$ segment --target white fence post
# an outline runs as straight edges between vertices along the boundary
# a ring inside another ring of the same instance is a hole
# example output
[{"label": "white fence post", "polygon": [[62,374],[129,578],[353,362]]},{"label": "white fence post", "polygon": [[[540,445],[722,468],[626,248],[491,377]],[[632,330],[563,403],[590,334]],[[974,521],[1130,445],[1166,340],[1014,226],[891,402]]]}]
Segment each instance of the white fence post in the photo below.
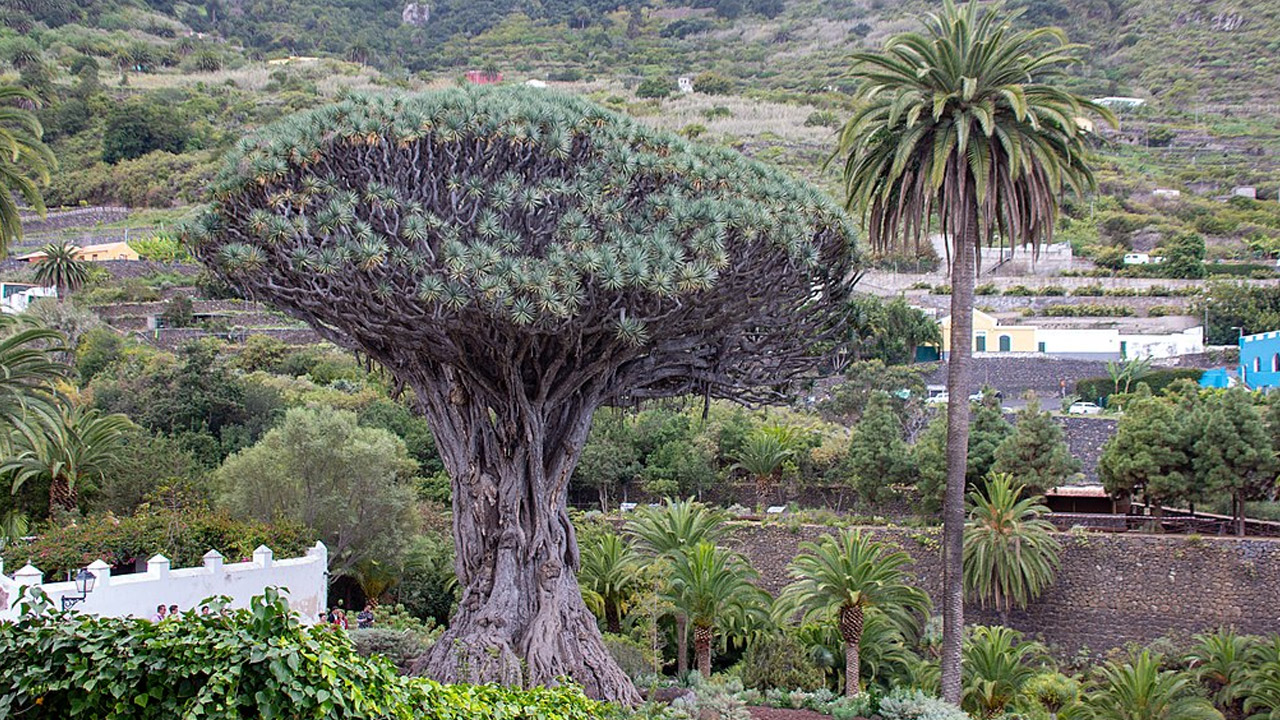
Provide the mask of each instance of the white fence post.
[{"label": "white fence post", "polygon": [[253,562],[265,569],[272,567],[274,556],[272,550],[264,545],[260,545],[253,553]]},{"label": "white fence post", "polygon": [[147,574],[162,580],[169,578],[171,568],[171,563],[169,559],[158,553],[147,561]]},{"label": "white fence post", "polygon": [[212,575],[217,575],[222,572],[224,564],[224,556],[215,550],[210,550],[202,558],[204,568]]}]

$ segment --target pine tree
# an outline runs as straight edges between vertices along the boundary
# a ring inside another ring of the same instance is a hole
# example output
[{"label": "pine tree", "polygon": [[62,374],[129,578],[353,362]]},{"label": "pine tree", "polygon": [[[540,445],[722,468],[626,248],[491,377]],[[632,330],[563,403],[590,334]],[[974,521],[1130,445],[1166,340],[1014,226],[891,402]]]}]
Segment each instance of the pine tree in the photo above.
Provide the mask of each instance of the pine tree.
[{"label": "pine tree", "polygon": [[993,473],[1008,473],[1031,494],[1042,494],[1045,490],[1059,486],[1080,469],[1080,462],[1070,454],[1061,428],[1048,412],[1042,410],[1038,400],[1032,399],[1019,413],[1015,430],[1000,443],[994,455]]},{"label": "pine tree", "polygon": [[1260,412],[1248,392],[1240,387],[1208,396],[1191,420],[1194,476],[1197,486],[1207,492],[1231,496],[1233,521],[1238,535],[1244,535],[1244,502],[1262,498],[1275,484],[1276,458]]},{"label": "pine tree", "polygon": [[1192,474],[1190,448],[1188,444],[1188,429],[1183,420],[1189,415],[1181,413],[1171,397],[1153,397],[1146,384],[1140,384],[1134,397],[1127,403],[1125,413],[1118,423],[1116,434],[1105,443],[1099,462],[1099,475],[1105,489],[1113,496],[1141,494],[1151,506],[1158,509],[1168,502],[1190,499]]},{"label": "pine tree", "polygon": [[981,401],[975,404],[971,417],[966,483],[969,488],[975,487],[981,484],[994,465],[996,450],[1013,431],[1012,425],[1005,419],[1000,402],[992,392],[984,392]]},{"label": "pine tree", "polygon": [[[982,400],[974,406],[969,434],[966,488],[977,487],[994,466],[995,451],[1014,430],[1004,418],[1000,404],[993,394],[985,393]],[[918,438],[912,452],[917,478],[917,487],[925,512],[935,513],[940,509],[946,480],[946,416],[939,415],[932,419]]]},{"label": "pine tree", "polygon": [[886,393],[880,392],[874,395],[862,419],[855,428],[848,452],[847,464],[860,497],[867,502],[877,502],[882,496],[883,488],[908,481],[911,469],[909,449],[903,437],[903,428]]}]

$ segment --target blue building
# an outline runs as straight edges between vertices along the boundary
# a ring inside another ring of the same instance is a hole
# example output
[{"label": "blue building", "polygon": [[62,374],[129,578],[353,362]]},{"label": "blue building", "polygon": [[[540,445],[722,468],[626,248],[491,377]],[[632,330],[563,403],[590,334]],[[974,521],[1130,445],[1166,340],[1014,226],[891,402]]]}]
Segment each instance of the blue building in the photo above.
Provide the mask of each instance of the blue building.
[{"label": "blue building", "polygon": [[1280,330],[1244,336],[1239,339],[1240,357],[1240,379],[1243,384],[1252,389],[1270,389],[1280,387]]}]

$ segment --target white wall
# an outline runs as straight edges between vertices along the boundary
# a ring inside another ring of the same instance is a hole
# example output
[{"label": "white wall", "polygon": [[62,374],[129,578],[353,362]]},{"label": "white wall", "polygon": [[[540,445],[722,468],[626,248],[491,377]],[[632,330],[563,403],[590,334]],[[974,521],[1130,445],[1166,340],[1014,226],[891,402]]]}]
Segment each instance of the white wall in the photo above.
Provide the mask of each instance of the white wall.
[{"label": "white wall", "polygon": [[1041,327],[1036,331],[1036,344],[1043,343],[1046,353],[1079,356],[1120,356],[1119,334],[1116,329],[1080,329],[1074,328],[1058,329]]},{"label": "white wall", "polygon": [[[302,557],[276,560],[269,548],[259,546],[250,562],[224,564],[221,554],[209,551],[202,567],[171,569],[169,560],[159,554],[148,561],[147,572],[112,577],[109,566],[99,560],[87,568],[97,576],[94,589],[75,609],[81,612],[108,617],[152,617],[158,604],[177,605],[181,611],[197,609],[204,600],[217,596],[228,596],[232,608],[246,608],[250,599],[272,586],[289,590],[285,595],[291,608],[299,614],[303,623],[312,625],[327,606],[327,548],[319,542]],[[28,565],[9,577],[0,572],[0,621],[17,619],[18,588],[22,586],[40,586],[56,606],[60,606],[62,596],[76,594],[74,582],[43,583],[40,571]]]},{"label": "white wall", "polygon": [[1165,358],[1204,352],[1203,327],[1196,326],[1180,333],[1159,335],[1153,334],[1122,334],[1119,339],[1126,343],[1126,352],[1129,357]]},{"label": "white wall", "polygon": [[[55,287],[47,287],[33,286],[7,296],[0,299],[0,310],[6,313],[15,314],[23,312],[27,309],[32,300],[40,298],[56,298],[57,294]],[[0,282],[0,289],[5,285]]]}]

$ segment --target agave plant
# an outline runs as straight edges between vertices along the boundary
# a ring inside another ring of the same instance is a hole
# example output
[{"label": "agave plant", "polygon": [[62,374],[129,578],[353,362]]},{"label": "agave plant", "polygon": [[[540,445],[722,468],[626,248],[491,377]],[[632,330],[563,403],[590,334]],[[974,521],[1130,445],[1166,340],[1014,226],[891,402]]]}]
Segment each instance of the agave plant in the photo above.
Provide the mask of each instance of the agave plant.
[{"label": "agave plant", "polygon": [[1109,662],[1098,668],[1092,687],[1086,696],[1082,709],[1085,716],[1091,720],[1222,720],[1223,716],[1210,701],[1194,692],[1192,679],[1184,673],[1161,669],[1161,656],[1144,649],[1139,655],[1127,662]]}]

